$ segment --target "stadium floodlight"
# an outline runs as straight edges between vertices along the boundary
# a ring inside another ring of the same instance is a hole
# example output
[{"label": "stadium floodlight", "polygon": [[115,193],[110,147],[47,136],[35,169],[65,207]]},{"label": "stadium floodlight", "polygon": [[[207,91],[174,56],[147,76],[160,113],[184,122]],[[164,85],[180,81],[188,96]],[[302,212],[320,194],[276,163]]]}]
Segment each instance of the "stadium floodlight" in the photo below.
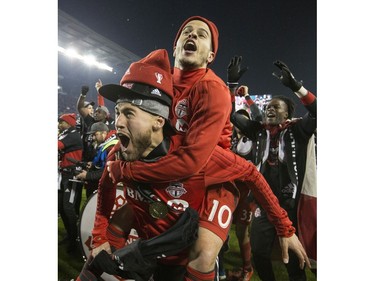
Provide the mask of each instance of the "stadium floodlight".
[{"label": "stadium floodlight", "polygon": [[97,62],[94,56],[90,55],[85,55],[87,56],[83,56],[83,60],[86,64],[91,65],[95,65]]},{"label": "stadium floodlight", "polygon": [[84,56],[79,54],[76,50],[72,48],[66,49],[62,47],[58,46],[58,51],[69,57],[75,58],[80,60],[89,65],[93,65],[99,68],[99,69],[103,69],[108,71],[113,72],[113,68],[103,63],[98,62],[93,55],[86,55]]}]

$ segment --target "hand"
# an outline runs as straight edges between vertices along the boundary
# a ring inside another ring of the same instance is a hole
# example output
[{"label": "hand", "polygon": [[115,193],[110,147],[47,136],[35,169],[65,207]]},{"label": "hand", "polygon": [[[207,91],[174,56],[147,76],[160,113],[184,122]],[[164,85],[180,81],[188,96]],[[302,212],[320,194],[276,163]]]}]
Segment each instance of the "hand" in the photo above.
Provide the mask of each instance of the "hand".
[{"label": "hand", "polygon": [[300,89],[302,85],[302,81],[297,81],[291,72],[286,64],[281,61],[278,60],[273,63],[273,64],[281,70],[281,75],[278,75],[274,72],[271,74],[280,80],[284,86],[288,87],[289,88],[294,92],[296,92]]},{"label": "hand", "polygon": [[237,89],[236,94],[241,97],[248,95],[248,87],[243,85],[242,85]]},{"label": "hand", "polygon": [[238,82],[243,74],[248,70],[248,67],[245,67],[241,69],[241,66],[242,56],[233,56],[227,68],[227,82],[230,83],[238,83]]},{"label": "hand", "polygon": [[85,85],[81,87],[81,95],[86,96],[87,92],[88,94],[89,88],[89,87]]},{"label": "hand", "polygon": [[279,237],[279,241],[281,248],[282,254],[282,258],[284,263],[288,263],[289,262],[289,258],[288,249],[294,251],[297,256],[299,260],[299,265],[302,270],[306,264],[310,269],[311,267],[310,261],[301,243],[298,238],[294,233],[293,236],[289,237]]},{"label": "hand", "polygon": [[87,171],[83,170],[82,172],[75,176],[76,178],[77,179],[82,180],[86,180]]},{"label": "hand", "polygon": [[113,184],[117,184],[119,182],[123,181],[122,174],[122,168],[123,168],[121,164],[122,164],[126,163],[123,161],[117,160],[115,161],[107,161],[106,163],[108,175]]},{"label": "hand", "polygon": [[103,85],[101,80],[99,78],[97,83],[96,81],[95,87],[97,91],[98,92],[100,88],[101,86],[102,88],[102,84]]}]

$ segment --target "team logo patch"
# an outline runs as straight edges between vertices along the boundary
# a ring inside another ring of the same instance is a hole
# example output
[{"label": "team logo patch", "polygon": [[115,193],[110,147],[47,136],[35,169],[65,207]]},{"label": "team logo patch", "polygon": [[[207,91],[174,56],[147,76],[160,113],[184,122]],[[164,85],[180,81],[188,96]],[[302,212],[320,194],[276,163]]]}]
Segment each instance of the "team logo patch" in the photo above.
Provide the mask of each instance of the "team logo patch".
[{"label": "team logo patch", "polygon": [[187,193],[186,189],[184,188],[182,183],[178,182],[173,182],[175,183],[171,183],[166,189],[166,192],[171,196],[175,198],[179,198],[180,197],[184,194]]},{"label": "team logo patch", "polygon": [[161,73],[155,72],[155,76],[157,80],[156,82],[159,84],[161,84],[161,80],[163,79],[163,75]]},{"label": "team logo patch", "polygon": [[187,103],[187,99],[183,99],[183,100],[178,101],[177,105],[175,107],[175,112],[177,117],[181,118],[187,115],[188,111]]}]

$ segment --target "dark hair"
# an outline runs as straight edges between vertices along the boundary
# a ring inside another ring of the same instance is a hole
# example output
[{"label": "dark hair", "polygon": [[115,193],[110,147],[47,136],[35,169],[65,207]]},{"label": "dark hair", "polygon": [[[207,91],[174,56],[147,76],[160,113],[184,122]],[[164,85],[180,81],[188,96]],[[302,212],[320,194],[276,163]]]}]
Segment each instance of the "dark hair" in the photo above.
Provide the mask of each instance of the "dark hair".
[{"label": "dark hair", "polygon": [[295,111],[295,103],[289,98],[285,96],[283,96],[279,95],[281,96],[276,96],[272,98],[273,100],[276,99],[283,101],[287,106],[288,110],[288,119],[289,119],[293,118]]}]

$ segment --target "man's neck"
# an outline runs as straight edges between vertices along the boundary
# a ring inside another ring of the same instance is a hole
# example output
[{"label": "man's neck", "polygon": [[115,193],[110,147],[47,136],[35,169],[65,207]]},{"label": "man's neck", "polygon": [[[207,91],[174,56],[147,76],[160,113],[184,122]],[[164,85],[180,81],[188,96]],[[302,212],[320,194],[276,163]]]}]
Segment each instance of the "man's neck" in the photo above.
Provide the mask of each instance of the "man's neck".
[{"label": "man's neck", "polygon": [[143,157],[142,161],[147,162],[153,162],[157,160],[159,158],[165,156],[168,152],[170,144],[170,138],[166,137],[144,158]]}]

